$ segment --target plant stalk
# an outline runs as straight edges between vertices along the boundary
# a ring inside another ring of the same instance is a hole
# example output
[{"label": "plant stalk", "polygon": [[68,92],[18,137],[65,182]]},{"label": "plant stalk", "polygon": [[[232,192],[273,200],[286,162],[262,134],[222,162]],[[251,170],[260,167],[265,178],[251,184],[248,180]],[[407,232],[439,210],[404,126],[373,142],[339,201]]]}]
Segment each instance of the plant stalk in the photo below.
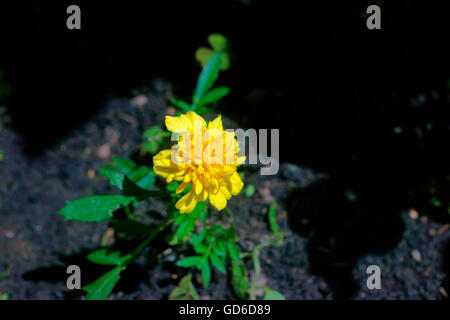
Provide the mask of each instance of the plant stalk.
[{"label": "plant stalk", "polygon": [[234,216],[233,212],[227,207],[225,207],[224,210],[227,214],[229,217],[233,218]]},{"label": "plant stalk", "polygon": [[149,232],[148,236],[132,251],[130,259],[125,263],[127,264],[136,258],[149,243],[161,232],[175,221],[174,217],[167,219],[164,223],[160,225],[156,228]]},{"label": "plant stalk", "polygon": [[264,242],[255,246],[251,253],[252,260],[254,267],[254,271],[252,279],[251,286],[249,290],[249,296],[250,300],[256,300],[256,285],[260,275],[261,271],[261,266],[259,257],[260,251],[262,248],[270,246],[272,244],[269,242]]}]

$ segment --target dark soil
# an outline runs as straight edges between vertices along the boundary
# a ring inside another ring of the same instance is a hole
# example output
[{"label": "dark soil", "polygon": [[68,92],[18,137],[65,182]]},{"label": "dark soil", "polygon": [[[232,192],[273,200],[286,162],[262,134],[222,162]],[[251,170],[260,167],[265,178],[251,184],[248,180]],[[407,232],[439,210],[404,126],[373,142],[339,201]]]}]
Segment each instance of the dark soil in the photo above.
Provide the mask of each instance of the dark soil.
[{"label": "dark soil", "polygon": [[[248,250],[270,235],[266,219],[267,207],[273,200],[277,201],[280,224],[285,234],[285,241],[280,247],[264,249],[261,254],[263,272],[259,286],[264,284],[281,292],[289,299],[441,299],[450,292],[448,278],[450,266],[443,262],[449,259],[450,230],[448,226],[434,221],[422,211],[416,219],[406,212],[394,212],[391,219],[379,221],[378,215],[386,217],[385,212],[369,211],[374,216],[358,215],[362,209],[356,196],[349,190],[345,193],[335,185],[334,177],[284,162],[277,176],[260,176],[258,171],[251,168],[244,169],[247,175],[246,182],[255,184],[258,190],[250,199],[241,194],[230,202],[230,207],[235,213],[241,249]],[[0,139],[0,148],[5,154],[0,166],[0,272],[6,271],[0,279],[0,291],[9,294],[12,299],[76,299],[82,297],[81,292],[67,290],[65,283],[67,266],[74,263],[81,267],[83,284],[87,284],[100,275],[104,269],[89,263],[84,257],[89,251],[98,247],[107,229],[107,223],[94,223],[66,222],[57,212],[66,201],[89,195],[113,193],[113,189],[97,173],[97,168],[107,163],[112,155],[129,156],[135,152],[141,141],[140,136],[144,129],[155,124],[162,125],[164,116],[168,111],[165,101],[171,94],[170,86],[161,81],[155,81],[153,89],[141,92],[132,99],[112,99],[82,127],[70,133],[57,144],[37,154],[26,153],[28,146],[10,126],[7,115],[3,115]],[[161,245],[157,260],[154,252],[148,252],[125,272],[117,288],[112,295],[112,299],[165,299],[186,270],[174,267],[175,253]],[[215,272],[209,290],[203,290],[197,285],[202,299],[235,299],[224,274]],[[366,267],[373,264],[380,265],[382,272],[382,290],[369,290],[366,286]],[[154,203],[155,208],[162,210],[161,204]]]}]

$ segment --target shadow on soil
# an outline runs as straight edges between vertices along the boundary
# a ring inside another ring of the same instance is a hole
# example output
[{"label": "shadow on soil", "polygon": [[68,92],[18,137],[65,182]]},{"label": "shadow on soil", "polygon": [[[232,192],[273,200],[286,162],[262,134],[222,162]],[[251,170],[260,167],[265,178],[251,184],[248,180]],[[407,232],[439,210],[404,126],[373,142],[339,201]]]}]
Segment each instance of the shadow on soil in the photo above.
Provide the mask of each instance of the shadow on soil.
[{"label": "shadow on soil", "polygon": [[[93,282],[101,276],[113,268],[113,266],[99,265],[87,260],[86,255],[95,250],[89,249],[83,249],[78,252],[70,255],[57,254],[62,264],[57,264],[43,267],[23,273],[23,279],[27,281],[36,282],[43,281],[51,283],[65,283],[70,275],[67,272],[67,267],[71,265],[76,265],[80,267],[81,273],[81,284],[84,286]],[[156,258],[162,250],[158,248],[164,248],[162,241],[164,237],[160,236],[154,240],[154,244],[148,253],[146,253],[142,263],[130,263],[127,267],[121,274],[121,278],[114,290],[116,292],[121,292],[128,294],[138,291],[140,285],[149,278],[150,274],[158,262]],[[110,250],[115,251],[128,252],[138,244],[138,242],[131,243],[123,241],[118,241]],[[67,290],[63,292],[65,299],[80,299],[85,293],[81,290]],[[165,282],[157,285],[166,286]]]},{"label": "shadow on soil", "polygon": [[361,257],[369,253],[382,254],[395,247],[400,240],[405,229],[398,206],[394,205],[387,199],[366,199],[351,190],[347,190],[337,182],[332,180],[325,180],[314,185],[307,189],[294,191],[287,199],[290,225],[293,230],[309,239],[307,248],[311,273],[323,277],[333,291],[336,299],[349,299],[353,297],[358,287],[353,279],[352,272],[355,262]]}]

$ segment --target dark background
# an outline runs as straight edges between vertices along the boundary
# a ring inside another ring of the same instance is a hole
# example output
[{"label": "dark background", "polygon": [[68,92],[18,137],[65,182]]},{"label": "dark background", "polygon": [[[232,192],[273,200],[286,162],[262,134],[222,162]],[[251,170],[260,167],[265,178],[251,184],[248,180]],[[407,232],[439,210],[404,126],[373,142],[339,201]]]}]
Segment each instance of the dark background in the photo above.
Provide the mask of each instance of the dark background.
[{"label": "dark background", "polygon": [[[153,77],[162,77],[174,83],[177,96],[187,97],[191,94],[199,68],[193,57],[196,48],[206,43],[207,34],[214,32],[223,33],[229,38],[234,59],[231,70],[221,74],[220,83],[232,86],[232,92],[225,102],[222,111],[235,117],[243,126],[281,129],[281,160],[327,170],[357,185],[376,180],[405,180],[407,185],[416,184],[428,173],[442,176],[448,173],[447,166],[438,166],[436,162],[448,163],[448,79],[447,20],[441,2],[397,1],[393,2],[353,1],[288,2],[227,0],[223,1],[119,1],[3,2],[0,6],[1,48],[0,65],[14,91],[7,104],[15,126],[26,137],[29,153],[37,153],[89,119],[102,105],[108,95],[129,95],[133,88],[148,85]],[[363,15],[367,6],[375,3],[382,7],[382,30],[368,30]],[[81,5],[83,28],[79,31],[66,29],[66,7],[71,4]],[[420,94],[426,97],[426,103],[413,107],[412,102]],[[421,135],[417,131],[425,131],[426,123],[432,123],[434,130]],[[402,135],[393,134],[393,127],[402,127]]]},{"label": "dark background", "polygon": [[[244,127],[281,129],[280,160],[326,172],[332,177],[331,182],[312,191],[292,195],[290,211],[300,210],[312,219],[310,228],[319,230],[312,242],[335,237],[351,261],[364,252],[386,250],[394,245],[403,231],[399,212],[412,206],[431,214],[438,220],[449,221],[448,206],[437,208],[430,205],[430,187],[435,188],[442,203],[448,203],[449,187],[449,123],[448,12],[443,7],[444,2],[403,1],[182,1],[117,1],[1,2],[0,7],[0,66],[13,90],[6,104],[14,126],[25,139],[27,152],[32,156],[41,152],[87,121],[102,107],[109,96],[130,96],[133,88],[150,86],[153,77],[161,77],[173,83],[176,97],[186,98],[190,96],[200,69],[194,58],[195,49],[205,45],[208,33],[222,33],[228,37],[233,58],[231,69],[221,74],[219,84],[231,86],[231,94],[220,104],[220,111],[232,117]],[[370,3],[382,6],[382,30],[368,30],[363,14]],[[81,31],[66,29],[66,7],[77,3],[82,11]],[[340,194],[351,189],[360,199],[357,209],[341,201]],[[312,265],[327,265],[312,252]],[[291,225],[301,233],[309,233],[292,220]],[[385,238],[377,242],[381,229]],[[401,128],[401,133],[393,132],[396,127]]]}]

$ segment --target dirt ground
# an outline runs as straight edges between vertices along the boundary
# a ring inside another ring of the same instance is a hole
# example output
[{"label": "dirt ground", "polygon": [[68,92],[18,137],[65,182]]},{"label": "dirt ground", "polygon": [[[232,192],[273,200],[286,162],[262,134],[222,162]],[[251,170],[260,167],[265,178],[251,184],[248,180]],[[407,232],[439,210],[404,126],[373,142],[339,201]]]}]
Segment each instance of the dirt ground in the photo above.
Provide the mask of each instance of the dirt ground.
[{"label": "dirt ground", "polygon": [[[2,115],[3,127],[0,132],[0,149],[5,154],[0,166],[0,291],[9,294],[11,299],[80,299],[82,292],[66,290],[65,283],[67,265],[77,264],[81,267],[83,284],[88,284],[105,269],[89,263],[84,258],[87,252],[98,247],[107,229],[107,223],[94,223],[66,222],[57,212],[66,201],[89,195],[115,192],[103,178],[98,176],[97,168],[107,163],[112,155],[129,156],[138,148],[143,130],[152,125],[162,125],[167,110],[166,99],[172,94],[169,84],[156,80],[152,89],[138,93],[132,98],[112,98],[88,123],[67,135],[55,145],[37,154],[27,154],[25,142],[9,125],[7,115]],[[364,230],[353,234],[351,223],[338,233],[333,229],[335,220],[319,221],[304,210],[305,194],[310,199],[324,185],[327,189],[334,177],[283,162],[277,176],[260,176],[257,171],[248,169],[246,183],[254,183],[258,190],[250,199],[242,195],[230,201],[230,207],[235,213],[241,249],[248,250],[269,234],[266,218],[266,208],[273,200],[277,200],[280,224],[285,234],[285,241],[280,247],[264,249],[261,255],[263,272],[261,282],[282,293],[289,299],[443,299],[449,294],[449,251],[450,231],[448,226],[434,221],[422,211],[417,217],[414,211],[399,213],[402,230],[401,235],[381,249],[361,249],[357,243],[366,243],[355,235],[364,234]],[[175,267],[173,252],[168,252],[149,262],[143,257],[126,271],[111,299],[165,299],[186,270]],[[206,290],[197,285],[202,299],[235,299],[225,275],[214,271],[211,286]],[[382,290],[369,290],[366,286],[366,267],[373,264],[380,265],[382,272]],[[324,197],[321,202],[329,204],[332,211],[334,201],[353,201],[351,192],[337,199]],[[331,213],[335,218],[341,213],[337,210]],[[379,235],[383,242],[383,228]],[[146,252],[152,258],[152,252]]]}]

